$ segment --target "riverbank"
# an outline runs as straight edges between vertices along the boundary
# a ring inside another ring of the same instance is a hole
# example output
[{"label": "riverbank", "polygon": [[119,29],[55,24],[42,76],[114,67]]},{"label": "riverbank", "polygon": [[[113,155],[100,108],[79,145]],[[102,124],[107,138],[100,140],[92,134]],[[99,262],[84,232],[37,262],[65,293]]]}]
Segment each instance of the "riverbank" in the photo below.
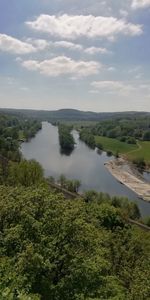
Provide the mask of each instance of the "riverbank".
[{"label": "riverbank", "polygon": [[133,171],[132,167],[129,164],[126,160],[122,158],[118,158],[105,163],[105,165],[109,171],[120,183],[125,185],[126,186],[138,195],[138,197],[145,201],[150,202],[150,184],[143,179],[140,175],[138,177],[138,173]]}]

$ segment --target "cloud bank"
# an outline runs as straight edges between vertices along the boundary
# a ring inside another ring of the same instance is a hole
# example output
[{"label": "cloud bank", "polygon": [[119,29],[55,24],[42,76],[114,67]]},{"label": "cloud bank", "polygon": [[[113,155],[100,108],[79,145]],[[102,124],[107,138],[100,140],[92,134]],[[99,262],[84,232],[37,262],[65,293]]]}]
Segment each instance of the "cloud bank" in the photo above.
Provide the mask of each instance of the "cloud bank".
[{"label": "cloud bank", "polygon": [[134,9],[145,8],[150,6],[150,0],[133,0],[131,7]]},{"label": "cloud bank", "polygon": [[52,36],[64,38],[73,40],[81,37],[94,38],[103,38],[112,39],[119,35],[136,36],[142,34],[142,26],[138,24],[128,23],[123,19],[119,19],[112,17],[108,17],[98,16],[98,17],[91,15],[72,15],[64,14],[59,16],[53,15],[47,15],[41,14],[35,21],[31,21],[25,22],[29,27],[37,31],[48,33]]},{"label": "cloud bank", "polygon": [[100,63],[93,61],[82,61],[80,60],[76,61],[68,57],[64,56],[60,56],[47,60],[42,61],[34,60],[26,60],[21,62],[22,66],[29,70],[33,71],[37,71],[42,74],[47,75],[45,76],[56,77],[62,75],[69,75],[77,77],[83,77],[95,74],[97,74],[102,66]]},{"label": "cloud bank", "polygon": [[135,91],[136,88],[132,85],[128,83],[120,81],[95,81],[91,83],[91,86],[97,90],[97,91],[104,90],[108,93],[114,93],[127,94],[131,92]]},{"label": "cloud bank", "polygon": [[17,39],[12,37],[5,34],[0,34],[0,50],[5,52],[9,52],[15,54],[27,54],[31,53],[36,52],[36,48],[32,45],[25,42],[23,42]]}]

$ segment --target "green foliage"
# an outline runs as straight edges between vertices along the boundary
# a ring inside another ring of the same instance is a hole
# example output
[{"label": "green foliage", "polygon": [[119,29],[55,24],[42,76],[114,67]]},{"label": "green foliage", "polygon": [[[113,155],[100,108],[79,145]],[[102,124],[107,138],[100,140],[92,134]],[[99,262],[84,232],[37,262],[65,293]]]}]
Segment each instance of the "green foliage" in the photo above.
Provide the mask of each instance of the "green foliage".
[{"label": "green foliage", "polygon": [[47,179],[49,183],[50,182],[51,184],[55,184],[55,178],[53,176],[49,176]]},{"label": "green foliage", "polygon": [[85,128],[81,130],[80,133],[80,139],[86,143],[90,148],[94,149],[96,145],[95,144],[95,140],[94,135],[88,130],[90,129]]},{"label": "green foliage", "polygon": [[84,194],[84,198],[85,202],[89,202],[87,203],[92,202],[96,200],[97,200],[98,194],[99,193],[94,190],[89,190],[90,191],[86,191]]},{"label": "green foliage", "polygon": [[133,116],[133,118],[130,118],[130,116],[128,116],[121,118],[115,118],[97,123],[96,125],[92,127],[92,133],[97,136],[105,136],[111,138],[117,139],[127,143],[134,144],[136,143],[136,139],[143,139],[149,141],[150,137],[150,129],[149,131],[150,125],[150,116],[148,115],[144,117],[142,116]]},{"label": "green foliage", "polygon": [[[150,271],[150,263],[148,251],[150,246],[149,241],[149,234],[143,233],[139,230],[135,229],[124,228],[123,230],[118,230],[111,235],[110,245],[111,249],[111,257],[113,268],[113,272],[119,276],[120,280],[127,291],[126,299],[132,300],[136,299],[137,300],[141,300],[139,299],[145,300],[149,299],[150,291],[150,278],[147,277]],[[145,282],[143,281],[145,277]]]},{"label": "green foliage", "polygon": [[61,174],[58,180],[58,183],[63,187],[65,187],[67,179],[66,179],[65,175]]},{"label": "green foliage", "polygon": [[[27,131],[31,129],[33,123],[11,116],[0,116],[0,131],[1,135],[0,144],[1,163],[0,168],[0,188],[0,258],[0,299],[5,300],[107,300],[150,300],[150,234],[136,229],[126,222],[128,218],[139,219],[140,215],[137,205],[123,198],[111,197],[107,194],[90,191],[86,192],[82,199],[66,200],[62,194],[58,194],[55,189],[51,190],[47,183],[49,179],[54,184],[54,178],[50,178],[46,181],[43,177],[43,171],[40,165],[34,160],[29,161],[23,160],[19,163],[8,162],[3,155],[11,159],[18,155],[18,133],[23,136],[26,128],[26,139],[30,138]],[[58,180],[62,187],[74,192],[78,191],[80,184],[79,180],[69,180],[62,174]],[[93,134],[91,134],[92,138],[88,137],[89,131],[85,131],[92,146]],[[111,134],[119,131],[119,126]],[[63,128],[63,134],[67,132]]]},{"label": "green foliage", "polygon": [[133,163],[140,169],[143,169],[145,166],[146,165],[143,157],[141,157],[133,159]]},{"label": "green foliage", "polygon": [[149,296],[150,276],[150,267],[149,263],[150,243],[149,235],[135,229],[125,224],[125,220],[119,210],[111,205],[109,197],[106,204],[107,195],[101,194],[97,195],[99,200],[86,203],[85,201],[79,199],[75,201],[65,200],[61,194],[56,194],[47,188],[41,185],[38,187],[12,187],[0,186],[0,220],[1,236],[0,243],[1,259],[0,263],[1,273],[1,281],[0,292],[2,300],[8,299],[18,299],[22,300],[30,299],[37,300],[41,299],[74,300],[80,299],[115,300],[121,299],[140,300],[147,300]]},{"label": "green foliage", "polygon": [[[107,203],[103,203],[102,205],[101,203],[100,209],[98,205],[96,211],[96,217],[99,222],[100,226],[102,226],[109,230],[115,230],[117,228],[121,228],[125,227],[125,222],[122,218],[119,210]],[[94,205],[95,207],[96,209],[96,205]]]},{"label": "green foliage", "polygon": [[20,139],[23,140],[27,140],[35,135],[37,131],[41,128],[41,124],[39,121],[26,119],[23,118],[10,115],[0,114],[0,155],[1,155],[10,160],[15,161],[20,161],[21,157],[21,154],[19,150],[20,143]]},{"label": "green foliage", "polygon": [[[10,188],[0,187],[1,203],[2,253],[3,254],[2,283],[2,291],[3,295],[7,285],[12,295],[17,296],[25,290],[28,293],[41,295],[43,299],[82,299],[82,296],[101,296],[104,288],[110,280],[109,275],[110,263],[107,259],[107,251],[103,245],[105,238],[103,230],[99,231],[92,221],[87,222],[85,204],[80,200],[73,202],[65,201],[61,195],[56,195],[52,194],[47,190],[40,188],[35,189],[31,188],[26,189],[20,188]],[[114,277],[118,286],[120,282]],[[111,284],[112,294],[114,292]]]},{"label": "green foliage", "polygon": [[127,198],[121,197],[116,196],[110,197],[110,195],[105,193],[99,192],[97,192],[93,190],[88,190],[90,191],[86,191],[83,196],[84,196],[84,201],[88,203],[93,203],[93,202],[101,205],[102,204],[106,204],[106,203],[113,206],[115,208],[119,209],[120,212],[124,219],[125,217],[126,221],[129,217],[130,218],[134,220],[137,220],[141,218],[140,211],[138,205],[134,202],[129,201]]},{"label": "green foliage", "polygon": [[150,217],[146,217],[143,221],[145,222],[143,223],[149,227],[150,227]]},{"label": "green foliage", "polygon": [[75,142],[73,137],[71,133],[70,132],[72,128],[69,126],[62,124],[58,126],[59,137],[59,141],[62,152],[71,151],[75,148],[74,147]]},{"label": "green foliage", "polygon": [[141,215],[140,216],[140,211],[138,205],[134,202],[129,201],[127,198],[122,197],[118,197],[114,196],[113,198],[112,196],[111,202],[114,207],[119,208],[120,208],[121,211],[123,215],[126,219],[129,218],[133,219],[134,220],[140,219]]},{"label": "green foliage", "polygon": [[43,178],[43,170],[41,166],[37,161],[33,160],[25,161],[27,160],[23,160],[19,163],[9,163],[8,172],[8,176],[7,180],[10,185],[18,185],[18,184],[28,187],[26,186],[31,186],[39,183],[42,182]]},{"label": "green foliage", "polygon": [[150,143],[148,140],[147,142],[145,141],[143,142],[141,141],[137,144],[139,144],[139,148],[136,150],[130,153],[127,154],[129,155],[127,155],[130,160],[133,160],[131,161],[138,159],[136,160],[141,160],[141,158],[143,158],[146,165],[150,165]]},{"label": "green foliage", "polygon": [[78,180],[70,180],[65,177],[65,175],[61,174],[58,180],[58,182],[61,186],[61,187],[66,189],[71,192],[77,193],[81,184],[82,183]]},{"label": "green foliage", "polygon": [[129,144],[136,144],[136,139],[134,137],[130,137],[126,139],[126,142]]},{"label": "green foliage", "polygon": [[106,137],[100,136],[95,136],[96,146],[99,147],[99,143],[101,145],[103,145],[103,150],[107,151],[111,151],[114,155],[118,152],[121,154],[124,154],[130,151],[138,149],[136,145],[129,144],[125,142],[119,141],[119,140]]},{"label": "green foliage", "polygon": [[144,132],[143,136],[143,140],[146,141],[150,141],[150,130],[148,130]]}]

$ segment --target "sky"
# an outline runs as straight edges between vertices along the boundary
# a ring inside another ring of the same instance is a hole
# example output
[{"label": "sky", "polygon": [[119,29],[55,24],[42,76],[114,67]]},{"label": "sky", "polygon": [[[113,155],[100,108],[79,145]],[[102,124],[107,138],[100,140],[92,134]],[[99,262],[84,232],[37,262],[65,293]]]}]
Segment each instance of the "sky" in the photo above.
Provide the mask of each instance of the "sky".
[{"label": "sky", "polygon": [[85,111],[95,111],[99,112],[116,111],[150,111],[150,0],[31,0],[0,0],[0,107],[7,108],[37,109],[48,110],[67,108],[79,109]]}]

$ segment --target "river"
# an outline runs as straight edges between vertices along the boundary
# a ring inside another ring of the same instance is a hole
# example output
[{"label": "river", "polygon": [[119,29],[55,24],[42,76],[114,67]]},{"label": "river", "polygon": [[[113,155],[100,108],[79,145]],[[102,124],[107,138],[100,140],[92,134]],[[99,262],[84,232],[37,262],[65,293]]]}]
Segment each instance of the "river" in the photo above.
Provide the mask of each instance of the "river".
[{"label": "river", "polygon": [[46,122],[42,122],[42,129],[38,132],[36,136],[28,142],[23,143],[21,146],[21,151],[25,159],[36,159],[42,166],[44,170],[46,176],[53,176],[57,179],[60,174],[64,174],[68,179],[78,179],[82,182],[81,186],[80,191],[84,191],[92,189],[103,192],[108,193],[111,195],[125,196],[132,200],[136,201],[139,206],[142,216],[150,215],[150,204],[145,202],[138,198],[136,194],[123,185],[118,182],[109,172],[105,167],[104,163],[113,158],[108,157],[104,151],[100,156],[95,149],[93,150],[86,146],[85,143],[79,140],[79,136],[77,131],[73,131],[74,139],[75,137],[76,144],[75,148],[72,153],[68,156],[60,153],[59,143],[58,136],[58,128]]}]

